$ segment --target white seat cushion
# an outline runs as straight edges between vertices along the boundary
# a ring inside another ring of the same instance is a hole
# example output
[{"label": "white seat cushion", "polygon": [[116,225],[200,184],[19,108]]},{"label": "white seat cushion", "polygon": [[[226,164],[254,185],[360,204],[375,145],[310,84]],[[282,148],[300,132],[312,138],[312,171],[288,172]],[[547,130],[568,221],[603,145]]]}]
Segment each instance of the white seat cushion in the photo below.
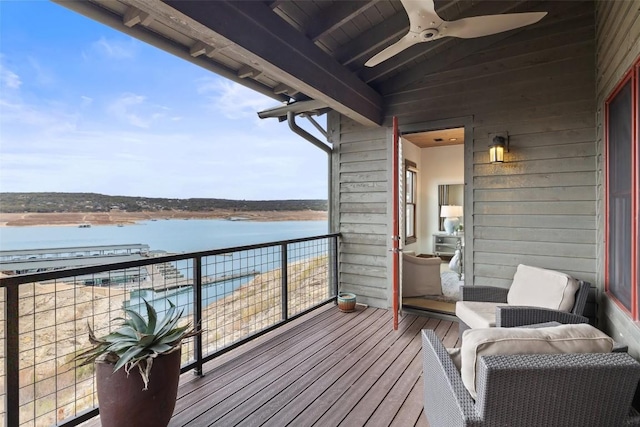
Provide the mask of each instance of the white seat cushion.
[{"label": "white seat cushion", "polygon": [[472,329],[466,330],[463,334],[461,350],[461,374],[462,380],[472,397],[476,399],[476,370],[481,356],[495,355],[532,354],[587,353],[604,353],[611,352],[614,343],[613,339],[589,324],[572,324],[541,328],[494,328]]},{"label": "white seat cushion", "polygon": [[564,311],[568,312],[572,309],[575,302],[575,294],[579,286],[578,281],[566,274],[560,272],[519,264],[507,296],[507,301],[509,305],[523,306],[532,306]]},{"label": "white seat cushion", "polygon": [[496,307],[501,306],[505,306],[508,304],[502,303],[485,302],[471,301],[457,301],[455,313],[458,318],[459,319],[471,328],[485,328],[494,327],[496,323]]}]

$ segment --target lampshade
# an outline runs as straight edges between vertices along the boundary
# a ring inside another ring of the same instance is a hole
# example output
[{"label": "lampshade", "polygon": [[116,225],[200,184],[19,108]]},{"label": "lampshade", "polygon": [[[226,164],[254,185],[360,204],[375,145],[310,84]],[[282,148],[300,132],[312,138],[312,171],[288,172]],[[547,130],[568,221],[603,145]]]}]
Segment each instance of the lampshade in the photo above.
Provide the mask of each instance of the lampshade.
[{"label": "lampshade", "polygon": [[493,138],[493,142],[489,147],[490,163],[500,163],[504,162],[504,157],[505,145],[506,139],[501,136],[497,136]]},{"label": "lampshade", "polygon": [[454,205],[445,205],[441,206],[441,211],[440,216],[444,218],[459,217],[463,216],[463,210],[462,206]]}]

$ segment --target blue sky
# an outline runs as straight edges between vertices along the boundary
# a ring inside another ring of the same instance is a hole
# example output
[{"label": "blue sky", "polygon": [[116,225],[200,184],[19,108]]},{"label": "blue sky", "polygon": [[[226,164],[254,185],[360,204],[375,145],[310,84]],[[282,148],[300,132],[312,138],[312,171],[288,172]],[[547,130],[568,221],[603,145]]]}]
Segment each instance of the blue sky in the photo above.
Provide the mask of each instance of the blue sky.
[{"label": "blue sky", "polygon": [[327,165],[326,154],[289,130],[287,125],[274,119],[260,120],[255,112],[278,105],[277,101],[252,91],[212,73],[48,1],[0,1],[0,192],[93,192],[112,195],[182,198],[201,197],[258,200],[273,199],[327,198]]}]

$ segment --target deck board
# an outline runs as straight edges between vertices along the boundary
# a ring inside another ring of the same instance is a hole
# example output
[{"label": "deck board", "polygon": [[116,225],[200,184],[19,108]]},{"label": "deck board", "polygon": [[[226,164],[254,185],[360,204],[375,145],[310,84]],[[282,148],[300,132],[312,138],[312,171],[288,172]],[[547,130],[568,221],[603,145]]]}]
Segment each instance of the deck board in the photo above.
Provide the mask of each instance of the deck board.
[{"label": "deck board", "polygon": [[413,385],[412,389],[398,412],[389,425],[392,427],[400,427],[415,426],[419,418],[423,417],[422,413],[423,411],[423,381],[421,375]]},{"label": "deck board", "polygon": [[408,346],[419,332],[415,320],[403,334],[393,334],[396,339],[391,347],[375,360],[373,364],[355,380],[353,384],[348,388],[337,402],[319,418],[317,425],[322,426],[335,425],[364,425],[377,405],[371,405],[366,395],[370,396],[376,401],[378,397],[383,398],[380,394],[385,392],[392,385],[391,381],[398,378],[397,374],[392,378],[384,375],[390,368],[401,372],[407,364],[406,360],[412,349],[406,350]]},{"label": "deck board", "polygon": [[[406,345],[398,357],[393,357],[387,352],[384,356],[377,360],[373,370],[367,376],[360,379],[361,385],[357,390],[358,404],[349,411],[341,424],[346,425],[364,425],[370,421],[378,408],[384,407],[395,415],[401,404],[397,402],[398,398],[404,400],[405,395],[391,394],[392,389],[412,365],[415,365],[413,371],[421,371],[421,364],[413,363],[420,351],[421,345],[420,341],[415,339],[422,328],[403,334],[395,345]],[[380,421],[374,419],[376,425],[388,425]]]},{"label": "deck board", "polygon": [[[205,371],[205,378],[195,379],[191,383],[197,383],[201,380],[206,380],[208,392],[206,396],[201,393],[194,394],[185,405],[179,399],[171,425],[181,426],[189,424],[196,416],[211,422],[225,415],[243,402],[247,393],[256,393],[268,385],[270,379],[274,379],[278,372],[282,372],[301,362],[306,354],[302,350],[318,350],[330,342],[334,335],[342,335],[349,328],[347,319],[334,316],[328,316],[314,326],[317,334],[312,336],[304,326],[277,336],[277,346],[269,341],[245,353],[239,359],[234,359],[210,372]],[[365,328],[374,320],[381,317],[380,313],[361,313],[359,328]],[[288,361],[286,366],[279,361],[284,359]],[[199,422],[192,425],[201,425]]]},{"label": "deck board", "polygon": [[[401,316],[398,331],[393,331],[391,311],[362,307],[353,313],[342,313],[334,306],[327,306],[236,349],[204,365],[204,377],[195,377],[188,373],[182,376],[175,411],[169,426],[326,426],[428,426],[423,413],[422,367],[420,330],[433,328],[448,346],[458,343],[458,327],[454,322],[413,315]],[[90,425],[100,425],[96,418]]]},{"label": "deck board", "polygon": [[[382,330],[387,323],[385,318],[375,313],[356,325],[352,331],[349,325],[344,325],[339,329],[315,342],[313,346],[296,350],[296,357],[288,358],[286,364],[281,364],[279,360],[273,361],[281,365],[277,369],[265,373],[265,377],[270,381],[268,391],[261,393],[256,388],[256,384],[251,384],[250,390],[255,396],[250,401],[235,408],[233,412],[218,420],[215,425],[225,426],[236,425],[247,418],[246,422],[250,425],[261,425],[267,420],[285,404],[296,397],[302,391],[308,389],[313,382],[325,375],[328,371],[348,354],[356,351],[358,347],[365,344],[367,330],[376,331]],[[350,340],[351,334],[355,334],[355,338]]]},{"label": "deck board", "polygon": [[[372,362],[381,351],[378,347],[380,342],[391,342],[391,329],[389,328],[387,318],[383,317],[380,329],[369,335],[368,333],[358,337],[360,343],[355,349],[344,356],[340,354],[329,355],[319,353],[318,358],[332,357],[333,361],[332,369],[321,376],[308,388],[295,392],[295,400],[290,401],[287,405],[279,410],[277,417],[273,417],[266,425],[271,425],[275,426],[290,422],[297,417],[296,425],[305,425],[307,420],[317,419],[343,394]],[[301,417],[300,414],[307,410],[307,414]],[[312,415],[314,410],[316,415]]]}]

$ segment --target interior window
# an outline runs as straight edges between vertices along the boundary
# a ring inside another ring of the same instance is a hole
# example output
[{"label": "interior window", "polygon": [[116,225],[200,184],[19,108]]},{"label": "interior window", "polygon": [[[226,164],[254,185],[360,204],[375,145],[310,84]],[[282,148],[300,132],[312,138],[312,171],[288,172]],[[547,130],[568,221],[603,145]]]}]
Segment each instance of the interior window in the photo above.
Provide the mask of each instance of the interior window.
[{"label": "interior window", "polygon": [[417,240],[416,229],[417,188],[417,173],[416,164],[406,160],[405,169],[405,209],[406,213],[405,218],[405,244],[413,243]]}]

